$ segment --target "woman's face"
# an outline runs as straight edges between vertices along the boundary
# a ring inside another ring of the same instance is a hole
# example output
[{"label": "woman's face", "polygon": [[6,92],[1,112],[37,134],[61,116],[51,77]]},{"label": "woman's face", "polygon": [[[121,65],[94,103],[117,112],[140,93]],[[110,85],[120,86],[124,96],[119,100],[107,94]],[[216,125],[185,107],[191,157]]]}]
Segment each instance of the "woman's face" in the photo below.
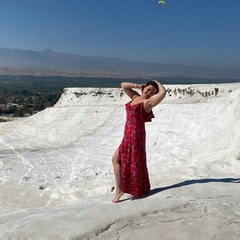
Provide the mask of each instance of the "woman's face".
[{"label": "woman's face", "polygon": [[156,94],[157,90],[157,88],[151,85],[149,85],[144,88],[142,93],[144,94],[147,99],[151,97]]}]

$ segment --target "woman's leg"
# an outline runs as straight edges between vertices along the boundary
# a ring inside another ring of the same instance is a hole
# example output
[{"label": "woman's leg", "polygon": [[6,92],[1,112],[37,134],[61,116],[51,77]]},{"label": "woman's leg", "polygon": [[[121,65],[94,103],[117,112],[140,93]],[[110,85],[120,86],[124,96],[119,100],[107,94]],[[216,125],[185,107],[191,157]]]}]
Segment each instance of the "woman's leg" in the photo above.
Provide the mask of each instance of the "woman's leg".
[{"label": "woman's leg", "polygon": [[121,187],[121,171],[120,173],[121,168],[119,158],[119,149],[117,149],[112,158],[112,161],[114,172],[116,184],[115,198],[111,201],[114,203],[118,202],[121,196],[124,194]]}]

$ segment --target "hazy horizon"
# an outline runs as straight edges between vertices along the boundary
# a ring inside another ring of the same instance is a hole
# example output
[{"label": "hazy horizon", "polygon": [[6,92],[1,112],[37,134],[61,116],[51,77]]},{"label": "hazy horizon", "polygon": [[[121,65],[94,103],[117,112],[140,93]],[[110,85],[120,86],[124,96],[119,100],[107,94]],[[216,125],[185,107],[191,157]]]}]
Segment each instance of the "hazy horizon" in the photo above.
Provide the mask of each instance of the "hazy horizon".
[{"label": "hazy horizon", "polygon": [[49,49],[41,51],[26,50],[6,48],[0,47],[0,74],[2,75],[6,74],[11,75],[36,75],[43,76],[41,75],[58,76],[92,76],[102,78],[100,77],[135,78],[163,78],[170,77],[179,78],[183,77],[190,78],[188,77],[204,79],[210,78],[229,79],[240,79],[240,68],[223,68],[200,66],[195,66],[173,63],[160,63],[137,61],[131,61],[113,57],[109,58],[110,57],[97,56],[93,57],[89,56],[57,52]]}]

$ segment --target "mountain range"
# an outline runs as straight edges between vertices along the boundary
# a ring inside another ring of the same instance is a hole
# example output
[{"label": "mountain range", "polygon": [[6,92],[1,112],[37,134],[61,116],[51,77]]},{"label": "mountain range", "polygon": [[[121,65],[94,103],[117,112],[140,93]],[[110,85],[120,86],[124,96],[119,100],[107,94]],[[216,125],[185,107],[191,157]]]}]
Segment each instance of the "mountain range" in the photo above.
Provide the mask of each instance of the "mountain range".
[{"label": "mountain range", "polygon": [[166,64],[153,62],[135,61],[124,60],[119,58],[110,58],[99,56],[89,56],[65,53],[58,53],[48,49],[42,51],[24,50],[5,48],[0,48],[0,75],[6,74],[21,75],[26,74],[39,75],[43,75],[90,76],[103,76],[150,77],[174,77],[179,76],[192,77],[215,78],[240,79],[240,68],[221,68],[202,66],[194,66],[170,63]]}]

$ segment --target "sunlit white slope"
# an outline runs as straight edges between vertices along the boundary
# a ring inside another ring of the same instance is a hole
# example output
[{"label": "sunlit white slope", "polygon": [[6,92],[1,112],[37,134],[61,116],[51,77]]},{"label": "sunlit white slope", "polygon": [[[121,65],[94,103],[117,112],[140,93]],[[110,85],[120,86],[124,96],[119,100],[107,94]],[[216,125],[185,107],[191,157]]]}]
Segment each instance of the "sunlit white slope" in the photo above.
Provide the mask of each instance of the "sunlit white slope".
[{"label": "sunlit white slope", "polygon": [[[125,113],[124,104],[130,99],[119,89],[88,89],[70,88],[65,90],[61,97],[54,107],[46,109],[33,116],[15,121],[0,124],[0,189],[1,193],[0,202],[3,206],[32,207],[37,206],[66,204],[82,197],[111,193],[114,185],[111,157],[118,146],[122,138],[125,120]],[[182,180],[233,177],[239,176],[240,164],[240,108],[240,84],[220,84],[218,85],[210,85],[166,86],[168,93],[163,102],[154,109],[155,118],[152,123],[147,123],[147,149],[148,165],[152,188],[162,187]]]}]

